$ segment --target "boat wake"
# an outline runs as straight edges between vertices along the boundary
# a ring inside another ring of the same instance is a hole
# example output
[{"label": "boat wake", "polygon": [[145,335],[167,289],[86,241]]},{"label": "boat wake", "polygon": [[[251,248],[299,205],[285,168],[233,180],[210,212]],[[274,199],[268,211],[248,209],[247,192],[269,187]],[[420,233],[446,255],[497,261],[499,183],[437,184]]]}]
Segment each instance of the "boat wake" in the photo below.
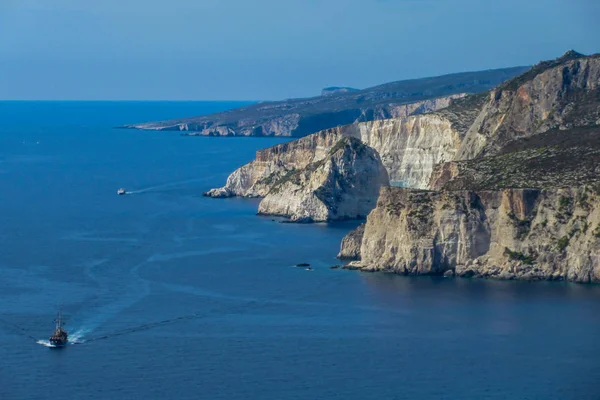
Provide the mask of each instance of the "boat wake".
[{"label": "boat wake", "polygon": [[84,337],[87,332],[88,331],[82,329],[75,332],[70,335],[69,342],[73,344],[81,344],[85,343],[85,341]]},{"label": "boat wake", "polygon": [[207,178],[196,178],[187,180],[174,182],[150,187],[137,190],[127,190],[124,194],[128,195],[141,194],[151,192],[158,192],[163,191],[172,190],[190,183],[202,182],[207,180]]}]

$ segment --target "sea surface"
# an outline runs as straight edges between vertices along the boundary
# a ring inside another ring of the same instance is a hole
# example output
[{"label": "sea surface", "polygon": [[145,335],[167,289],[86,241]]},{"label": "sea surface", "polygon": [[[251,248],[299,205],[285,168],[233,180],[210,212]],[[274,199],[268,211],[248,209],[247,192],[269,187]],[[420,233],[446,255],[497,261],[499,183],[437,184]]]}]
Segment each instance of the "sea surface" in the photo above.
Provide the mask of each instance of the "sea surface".
[{"label": "sea surface", "polygon": [[[182,137],[175,132],[147,132],[113,129],[116,125],[208,113],[241,105],[237,103],[184,102],[0,102],[0,399],[246,399],[498,399],[600,399],[600,286],[559,283],[535,283],[433,278],[414,278],[331,269],[342,238],[356,223],[293,225],[256,215],[257,200],[202,198],[201,192],[223,184],[231,170],[251,160],[257,149],[280,143],[286,139]],[[47,343],[58,307],[64,310],[73,344],[63,349],[49,349]],[[134,192],[128,196],[116,196],[119,186]],[[312,272],[294,266],[298,263],[311,263]]]}]

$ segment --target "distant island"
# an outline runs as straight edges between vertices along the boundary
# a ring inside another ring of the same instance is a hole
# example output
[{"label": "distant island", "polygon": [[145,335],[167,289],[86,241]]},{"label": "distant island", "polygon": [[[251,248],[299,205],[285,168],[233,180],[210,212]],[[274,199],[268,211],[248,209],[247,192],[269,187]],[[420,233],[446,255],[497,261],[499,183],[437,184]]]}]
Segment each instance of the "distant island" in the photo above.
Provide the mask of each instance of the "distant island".
[{"label": "distant island", "polygon": [[302,137],[326,129],[354,123],[395,118],[436,110],[448,106],[452,100],[470,93],[476,93],[491,89],[500,83],[524,72],[529,67],[517,67],[485,71],[460,73],[436,77],[399,81],[361,90],[353,90],[349,88],[325,88],[326,95],[311,98],[264,102],[210,115],[165,121],[131,124],[123,127],[132,129],[177,131],[189,135],[220,136],[277,136]]}]

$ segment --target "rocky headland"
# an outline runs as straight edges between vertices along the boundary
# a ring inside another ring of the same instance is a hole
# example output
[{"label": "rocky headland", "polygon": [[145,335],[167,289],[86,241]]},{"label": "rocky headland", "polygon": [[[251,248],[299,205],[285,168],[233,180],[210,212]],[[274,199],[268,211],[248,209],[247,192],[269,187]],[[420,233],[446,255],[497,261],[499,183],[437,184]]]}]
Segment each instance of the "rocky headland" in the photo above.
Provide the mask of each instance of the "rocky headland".
[{"label": "rocky headland", "polygon": [[600,57],[569,52],[559,59],[538,64],[526,74],[502,85],[486,94],[473,96],[435,113],[456,122],[452,125],[461,139],[453,161],[437,164],[432,173],[427,190],[382,187],[376,208],[369,214],[364,230],[350,233],[343,241],[340,255],[359,253],[349,267],[366,271],[386,271],[410,275],[451,275],[505,279],[546,280],[565,280],[584,283],[600,281]]},{"label": "rocky headland", "polygon": [[287,216],[294,222],[316,222],[363,218],[374,208],[380,186],[389,185],[389,176],[376,151],[355,138],[343,138],[337,142],[324,158],[309,164],[303,169],[289,171],[275,182],[259,205],[258,214]]},{"label": "rocky headland", "polygon": [[324,130],[300,139],[257,152],[256,159],[230,174],[225,187],[209,191],[206,195],[215,197],[232,196],[265,197],[260,205],[260,214],[285,215],[299,222],[336,220],[368,215],[366,223],[343,239],[339,257],[355,260],[348,266],[365,271],[386,271],[411,275],[438,274],[507,279],[550,279],[580,282],[600,282],[600,55],[586,56],[571,51],[558,59],[540,63],[528,71],[486,92],[452,100],[448,107],[429,113],[357,123]]}]

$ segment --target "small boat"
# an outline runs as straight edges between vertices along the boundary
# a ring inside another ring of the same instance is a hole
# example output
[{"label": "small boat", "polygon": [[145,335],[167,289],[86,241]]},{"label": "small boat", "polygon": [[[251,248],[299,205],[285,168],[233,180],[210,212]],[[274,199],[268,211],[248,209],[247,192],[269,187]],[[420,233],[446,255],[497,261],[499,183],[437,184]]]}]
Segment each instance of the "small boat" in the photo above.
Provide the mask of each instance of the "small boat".
[{"label": "small boat", "polygon": [[54,322],[56,323],[55,331],[49,339],[50,343],[53,347],[65,347],[68,343],[68,334],[63,328],[62,311],[59,311],[58,315]]},{"label": "small boat", "polygon": [[117,194],[120,195],[125,195],[127,193],[125,189],[124,188],[120,188],[117,190]]},{"label": "small boat", "polygon": [[308,271],[310,271],[314,270],[310,267],[309,267],[304,270]]}]

